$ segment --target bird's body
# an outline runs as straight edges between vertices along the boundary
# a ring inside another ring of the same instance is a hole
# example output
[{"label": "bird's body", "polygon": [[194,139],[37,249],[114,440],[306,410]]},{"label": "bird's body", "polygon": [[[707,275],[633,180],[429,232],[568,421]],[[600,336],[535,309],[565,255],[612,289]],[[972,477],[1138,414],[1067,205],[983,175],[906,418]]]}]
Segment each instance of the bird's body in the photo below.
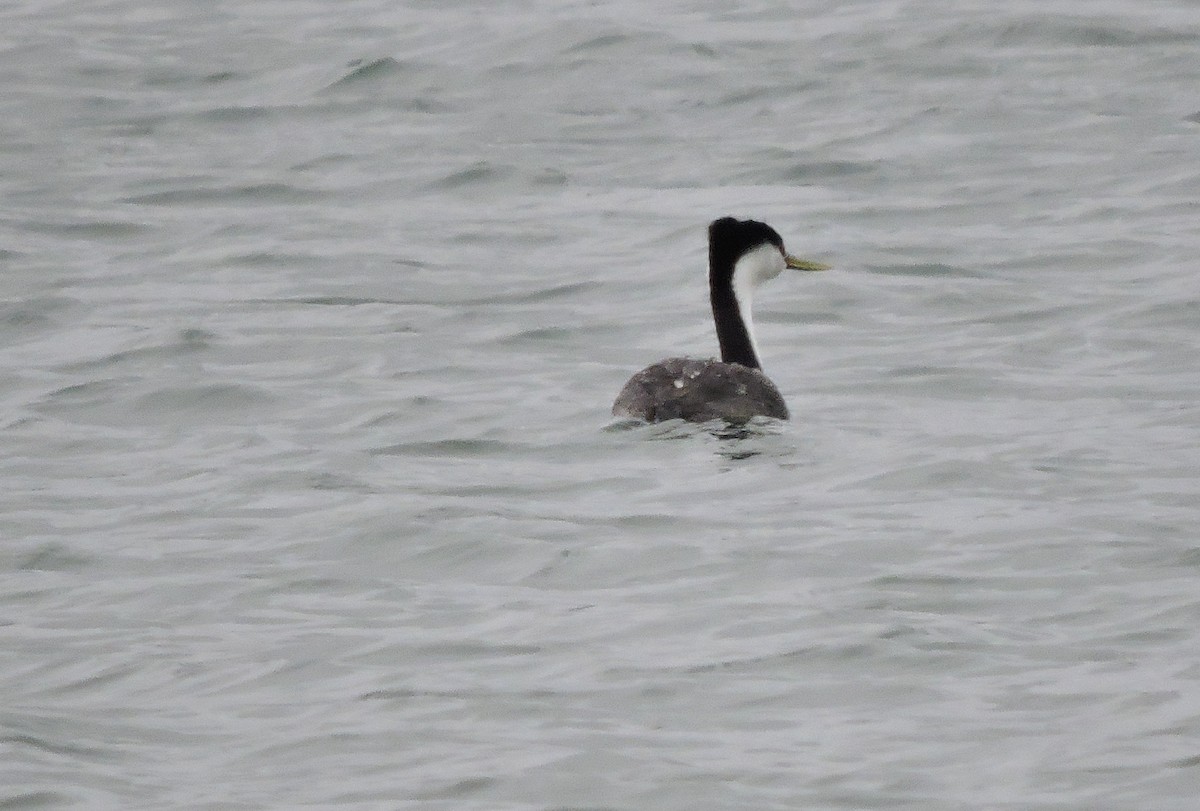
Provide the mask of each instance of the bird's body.
[{"label": "bird's body", "polygon": [[755,416],[764,416],[787,420],[788,410],[782,396],[774,384],[761,370],[715,360],[676,357],[663,360],[637,373],[625,384],[614,405],[614,415],[654,422],[676,419],[699,423],[719,418],[732,423],[743,423]]},{"label": "bird's body", "polygon": [[715,220],[709,227],[709,278],[711,303],[722,357],[720,361],[671,357],[637,372],[624,386],[613,405],[614,416],[653,422],[677,419],[700,423],[716,419],[739,425],[756,416],[788,419],[788,409],[779,390],[762,371],[753,332],[751,302],[754,288],[762,282],[774,278],[786,268],[821,270],[828,266],[791,257],[784,250],[781,237],[769,226],[753,220],[739,221],[728,217]]}]

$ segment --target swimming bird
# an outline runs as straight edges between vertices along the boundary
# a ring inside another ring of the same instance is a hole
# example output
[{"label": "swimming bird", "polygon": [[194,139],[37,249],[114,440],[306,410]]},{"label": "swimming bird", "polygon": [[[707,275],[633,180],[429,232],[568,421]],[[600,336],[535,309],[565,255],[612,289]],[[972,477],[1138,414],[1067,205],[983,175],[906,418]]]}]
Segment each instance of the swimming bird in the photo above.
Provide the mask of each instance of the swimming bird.
[{"label": "swimming bird", "polygon": [[779,390],[763,372],[754,335],[751,311],[753,290],[762,282],[775,278],[787,268],[810,271],[825,270],[830,266],[788,255],[778,232],[766,223],[725,217],[713,221],[708,228],[710,298],[722,360],[671,357],[643,369],[628,380],[613,404],[612,413],[616,417],[656,422],[674,419],[698,422],[720,419],[738,425],[757,415],[787,420],[789,411]]}]

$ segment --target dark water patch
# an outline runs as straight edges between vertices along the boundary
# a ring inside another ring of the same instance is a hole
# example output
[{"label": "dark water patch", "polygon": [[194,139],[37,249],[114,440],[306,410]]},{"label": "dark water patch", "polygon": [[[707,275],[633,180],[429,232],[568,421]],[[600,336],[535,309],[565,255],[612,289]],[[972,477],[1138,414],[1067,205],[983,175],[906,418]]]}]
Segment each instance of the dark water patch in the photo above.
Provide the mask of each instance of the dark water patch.
[{"label": "dark water patch", "polygon": [[494,165],[487,161],[478,161],[467,167],[445,176],[431,185],[434,188],[444,190],[455,190],[470,186],[475,186],[493,183],[512,176],[512,167]]},{"label": "dark water patch", "polygon": [[80,222],[56,222],[34,221],[23,223],[25,228],[40,233],[59,236],[69,239],[92,240],[128,240],[142,235],[151,229],[139,223],[108,220],[97,220]]},{"label": "dark water patch", "polygon": [[1190,549],[1184,550],[1178,553],[1176,561],[1178,566],[1184,568],[1192,568],[1200,570],[1200,547],[1196,547]]},{"label": "dark water patch", "polygon": [[142,115],[118,119],[105,127],[105,131],[110,135],[133,138],[150,136],[156,134],[162,125],[173,120],[173,116],[158,114]]},{"label": "dark water patch", "polygon": [[229,70],[223,70],[205,74],[198,74],[176,69],[167,70],[161,69],[155,69],[147,74],[142,83],[148,87],[171,88],[199,84],[217,85],[248,78],[247,74]]},{"label": "dark water patch", "polygon": [[989,489],[998,489],[1005,485],[998,464],[966,460],[947,460],[913,465],[906,468],[869,476],[855,483],[854,487],[881,491],[917,492],[923,490],[944,490],[948,493],[956,488]]},{"label": "dark water patch", "polygon": [[796,182],[833,180],[843,177],[876,173],[883,164],[882,161],[818,161],[794,164],[781,172],[772,173],[776,180],[786,180]]},{"label": "dark water patch", "polygon": [[357,698],[361,701],[409,701],[433,698],[446,699],[457,699],[480,695],[481,691],[493,696],[499,695],[537,700],[543,700],[555,696],[559,692],[539,689],[511,689],[507,690],[495,689],[484,691],[480,688],[461,689],[447,686],[441,689],[392,688],[375,690],[364,693]]},{"label": "dark water patch", "polygon": [[34,334],[57,324],[65,314],[77,307],[78,301],[62,297],[46,296],[26,300],[0,303],[0,330],[10,333],[10,337],[16,338]]},{"label": "dark water patch", "polygon": [[305,172],[323,170],[333,167],[346,165],[354,163],[359,159],[355,156],[347,153],[331,153],[296,164],[289,168],[293,170]]},{"label": "dark water patch", "polygon": [[764,184],[771,185],[785,182],[801,185],[822,183],[858,175],[869,175],[877,173],[884,164],[880,161],[856,161],[838,160],[810,161],[798,157],[793,150],[777,149],[761,150],[748,160],[747,164],[756,168],[734,175],[734,180],[739,183]]},{"label": "dark water patch", "polygon": [[74,553],[67,547],[58,543],[49,543],[23,555],[17,562],[17,569],[27,571],[50,571],[63,572],[84,570],[91,562],[91,558]]},{"label": "dark water patch", "polygon": [[[1190,331],[1200,325],[1200,299],[1193,297],[1183,297],[1178,299],[1161,301],[1139,308],[1120,317],[1119,322],[1124,322],[1132,326],[1141,326],[1151,330],[1160,329],[1164,327],[1179,327]],[[1154,339],[1146,348],[1156,348],[1159,336],[1151,332]]]},{"label": "dark water patch", "polygon": [[673,514],[628,513],[609,519],[614,525],[625,530],[636,531],[643,530],[654,533],[676,530],[683,523],[693,523],[681,521],[680,516]]},{"label": "dark water patch", "polygon": [[385,258],[392,264],[406,268],[419,269],[426,269],[430,267],[430,263],[416,259],[411,258],[399,257],[389,255]]},{"label": "dark water patch", "polygon": [[524,345],[529,343],[538,344],[549,342],[557,342],[569,340],[578,334],[576,330],[563,327],[540,327],[520,331],[499,340],[498,345],[511,347]]},{"label": "dark water patch", "polygon": [[[956,575],[932,574],[890,574],[877,577],[870,581],[870,585],[874,588],[911,590],[915,592],[926,592],[931,588],[939,591],[947,589],[959,589],[971,584],[977,584],[977,579],[969,578]],[[883,604],[872,605],[873,608],[886,608],[890,606]]]},{"label": "dark water patch", "polygon": [[704,103],[702,106],[724,109],[731,108],[754,102],[759,102],[774,97],[778,92],[778,86],[760,86],[759,87],[747,88],[725,94],[715,102]]},{"label": "dark water patch", "polygon": [[274,116],[278,112],[275,108],[264,106],[230,106],[215,108],[193,115],[194,120],[211,123],[222,124],[232,124],[255,121]]},{"label": "dark water patch", "polygon": [[112,353],[101,358],[73,363],[61,367],[63,371],[74,373],[91,373],[127,364],[148,361],[157,363],[197,353],[210,348],[215,338],[214,334],[202,329],[186,329],[179,333],[176,340],[166,343]]},{"label": "dark water patch", "polygon": [[952,400],[992,396],[1005,390],[1005,382],[985,369],[927,364],[913,364],[873,373],[871,378],[860,384],[862,391],[877,394],[891,393],[922,394]]},{"label": "dark water patch", "polygon": [[847,641],[842,643],[824,644],[814,645],[771,654],[746,656],[737,658],[727,658],[701,664],[689,665],[671,669],[684,673],[695,674],[737,671],[761,671],[762,667],[769,665],[788,665],[800,661],[810,661],[814,659],[835,659],[841,661],[853,661],[877,657],[880,653],[876,646],[854,641]]},{"label": "dark water patch", "polygon": [[435,114],[433,113],[443,113],[451,111],[451,107],[432,96],[412,97],[392,101],[389,106],[393,109],[411,112]]},{"label": "dark water patch", "polygon": [[723,54],[715,47],[710,43],[694,42],[685,45],[687,52],[707,59],[719,59]]},{"label": "dark water patch", "polygon": [[43,402],[49,405],[77,405],[103,401],[107,402],[114,393],[119,389],[118,381],[110,379],[93,381],[67,386],[53,391],[46,395]]},{"label": "dark water patch", "polygon": [[563,54],[575,54],[606,50],[631,42],[635,38],[628,34],[620,33],[612,33],[595,36],[581,42],[572,45],[562,50]]},{"label": "dark water patch", "polygon": [[0,798],[0,811],[36,811],[36,809],[51,808],[59,809],[78,806],[74,798],[60,792],[42,791],[36,791],[17,794],[7,798]]},{"label": "dark water patch", "polygon": [[[1200,755],[1195,755],[1167,762],[1166,764],[1169,768],[1188,769],[1193,769],[1200,768]],[[1193,733],[1194,729],[1187,729],[1179,728],[1167,732],[1173,737],[1178,736],[1185,737]]]},{"label": "dark water patch", "polygon": [[77,744],[71,744],[53,740],[47,736],[30,733],[14,733],[0,736],[0,744],[4,744],[14,750],[19,749],[33,749],[43,752],[56,755],[95,761],[110,761],[115,759],[115,754],[111,751],[94,747],[88,747]]},{"label": "dark water patch", "polygon": [[209,203],[251,203],[308,202],[323,199],[323,194],[284,183],[262,183],[211,188],[177,189],[123,198],[121,202],[138,205],[184,206]]},{"label": "dark water patch", "polygon": [[407,649],[409,653],[424,654],[419,658],[444,659],[452,661],[476,660],[483,658],[499,658],[533,656],[544,652],[542,646],[499,642],[489,643],[470,641],[448,641],[440,643],[413,646]]},{"label": "dark water patch", "polygon": [[193,351],[208,348],[216,338],[216,334],[210,331],[200,328],[186,328],[179,331],[177,347],[189,351]]},{"label": "dark water patch", "polygon": [[[304,127],[318,128],[330,121],[352,116],[360,109],[358,104],[344,103],[333,103],[327,101],[319,103],[287,103],[256,105],[225,105],[191,113],[187,116],[188,126],[199,125],[227,126],[265,121],[263,125],[271,130]],[[399,105],[402,110],[409,105]]]},{"label": "dark water patch", "polygon": [[348,492],[364,494],[369,494],[379,492],[377,488],[361,480],[342,475],[325,472],[307,474],[305,478],[309,487],[317,491],[340,492]]},{"label": "dark water patch", "polygon": [[327,91],[380,82],[413,71],[417,66],[412,63],[403,63],[391,57],[384,57],[367,62],[361,59],[353,60],[346,65],[351,70],[342,77],[323,89]]},{"label": "dark water patch", "polygon": [[[438,489],[437,494],[467,499],[473,499],[493,497],[504,499],[510,498],[514,492],[514,486],[508,483],[489,485],[470,485],[448,486]],[[550,486],[541,485],[538,492],[544,495],[549,492],[568,492],[573,489],[574,485]]]},{"label": "dark water patch", "polygon": [[305,305],[343,307],[351,307],[369,305],[401,306],[409,303],[396,300],[360,297],[340,296],[321,296],[286,300],[287,302]]},{"label": "dark water patch", "polygon": [[6,304],[0,306],[0,326],[24,332],[28,330],[44,326],[50,322],[46,313],[28,307]]},{"label": "dark water patch", "polygon": [[219,185],[224,179],[219,173],[195,171],[197,172],[179,173],[163,172],[129,184],[127,188],[131,190],[144,190],[144,194],[152,194],[160,192],[171,192],[186,188],[198,188]]},{"label": "dark water patch", "polygon": [[190,422],[218,421],[241,417],[248,418],[256,417],[266,408],[274,403],[276,399],[261,388],[237,384],[210,384],[198,386],[166,387],[137,398],[130,408],[130,416],[140,419],[147,418],[168,421],[182,418]]},{"label": "dark water patch", "polygon": [[111,684],[117,684],[140,672],[137,663],[119,665],[104,667],[95,672],[59,685],[55,691],[56,695],[60,695],[78,692],[88,694],[103,692],[103,688]]},{"label": "dark water patch", "polygon": [[992,326],[1020,326],[1038,324],[1057,324],[1075,312],[1081,312],[1084,308],[1067,305],[1056,305],[1047,307],[1031,308],[1001,313],[991,312],[977,313],[965,318],[957,319],[946,322],[947,326],[959,326],[975,324],[986,324]]},{"label": "dark water patch", "polygon": [[881,275],[904,277],[933,278],[939,278],[970,275],[965,269],[939,263],[919,263],[908,265],[864,265],[861,269],[869,273]]},{"label": "dark water patch", "polygon": [[438,789],[418,791],[412,796],[419,801],[453,800],[472,796],[480,793],[495,786],[500,785],[501,781],[497,778],[491,777],[477,777],[460,779]]},{"label": "dark water patch", "polygon": [[307,265],[312,263],[316,257],[284,252],[261,252],[238,254],[222,259],[220,265],[226,267],[288,268]]},{"label": "dark water patch", "polygon": [[17,140],[15,137],[8,139],[0,139],[0,154],[21,155],[29,155],[37,153],[39,149],[38,145],[30,141]]},{"label": "dark water patch", "polygon": [[1087,17],[1045,15],[1001,25],[994,35],[994,43],[1002,48],[1035,44],[1086,47],[1129,47],[1159,44],[1186,44],[1200,41],[1200,29],[1187,27],[1138,29],[1110,24],[1101,24]]},{"label": "dark water patch", "polygon": [[532,176],[531,181],[534,185],[545,186],[563,186],[567,184],[569,180],[569,176],[564,172],[557,169],[550,168],[546,168],[537,172]]},{"label": "dark water patch", "polygon": [[474,439],[447,439],[442,440],[402,443],[371,450],[372,455],[391,456],[468,457],[494,456],[513,451],[514,447],[512,443],[494,440]]},{"label": "dark water patch", "polygon": [[294,300],[300,303],[326,303],[342,305],[349,305],[363,303],[381,303],[413,306],[444,306],[449,304],[462,307],[485,307],[502,304],[532,304],[557,301],[575,298],[584,293],[603,288],[602,282],[585,281],[573,282],[525,291],[518,291],[510,293],[497,293],[488,297],[474,298],[461,298],[457,296],[462,287],[457,285],[447,290],[448,296],[444,298],[432,298],[428,296],[401,301],[337,296]]},{"label": "dark water patch", "polygon": [[1200,124],[1200,111],[1197,112],[1184,117],[1183,121],[1190,123],[1195,123]]},{"label": "dark water patch", "polygon": [[474,694],[470,691],[465,689],[422,690],[407,688],[392,688],[375,690],[364,693],[357,698],[361,701],[374,701],[405,702],[417,699],[437,698],[454,699],[464,698]]},{"label": "dark water patch", "polygon": [[754,316],[756,323],[766,323],[807,326],[822,325],[841,325],[849,322],[847,315],[837,311],[823,311],[795,312],[772,310],[760,314],[756,312]]},{"label": "dark water patch", "polygon": [[[400,411],[388,410],[378,414],[370,415],[365,415],[355,423],[356,427],[364,430],[369,429],[403,427],[409,422],[408,410]],[[407,397],[400,397],[396,399],[396,403],[429,413],[436,413],[452,406],[448,400],[426,395],[415,395]]]},{"label": "dark water patch", "polygon": [[584,281],[554,285],[531,291],[491,297],[487,298],[466,300],[462,303],[483,305],[491,303],[520,304],[528,304],[557,301],[572,298],[584,293],[596,290],[603,286],[600,282]]}]

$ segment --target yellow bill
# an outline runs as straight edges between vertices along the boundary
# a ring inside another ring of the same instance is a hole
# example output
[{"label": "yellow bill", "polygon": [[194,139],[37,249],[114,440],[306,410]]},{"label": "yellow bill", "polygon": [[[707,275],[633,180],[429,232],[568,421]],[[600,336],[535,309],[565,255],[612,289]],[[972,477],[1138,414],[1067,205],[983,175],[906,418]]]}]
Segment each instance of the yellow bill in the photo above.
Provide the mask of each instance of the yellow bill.
[{"label": "yellow bill", "polygon": [[809,260],[802,259],[791,255],[785,255],[786,265],[789,268],[807,271],[821,271],[831,269],[831,265]]}]

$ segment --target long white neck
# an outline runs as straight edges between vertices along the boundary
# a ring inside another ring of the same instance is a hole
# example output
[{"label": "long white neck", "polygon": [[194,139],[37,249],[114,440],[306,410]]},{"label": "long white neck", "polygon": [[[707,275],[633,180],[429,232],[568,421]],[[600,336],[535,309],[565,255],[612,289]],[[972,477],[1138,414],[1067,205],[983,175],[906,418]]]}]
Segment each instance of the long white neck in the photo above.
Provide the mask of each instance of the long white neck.
[{"label": "long white neck", "polygon": [[736,264],[732,279],[732,290],[751,350],[761,367],[761,357],[755,335],[752,312],[754,291],[758,283],[755,272],[751,266],[753,252],[742,257]]},{"label": "long white neck", "polygon": [[785,267],[783,256],[779,248],[772,244],[766,243],[742,255],[735,264],[732,275],[732,289],[749,344],[756,359],[761,367],[761,357],[755,335],[752,314],[754,290],[763,282],[773,279],[779,275]]}]

